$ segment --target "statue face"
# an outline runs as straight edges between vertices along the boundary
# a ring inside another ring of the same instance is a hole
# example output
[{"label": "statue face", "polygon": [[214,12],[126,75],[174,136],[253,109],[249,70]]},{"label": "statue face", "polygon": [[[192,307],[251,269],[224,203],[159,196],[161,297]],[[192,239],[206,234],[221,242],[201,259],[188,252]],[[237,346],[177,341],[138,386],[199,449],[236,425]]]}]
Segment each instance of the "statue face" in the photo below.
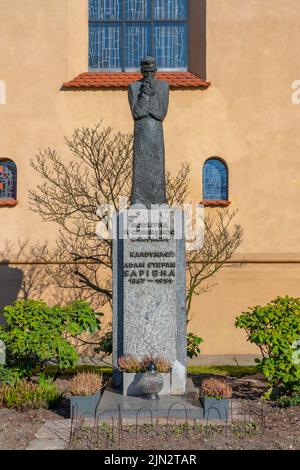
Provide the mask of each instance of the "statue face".
[{"label": "statue face", "polygon": [[145,79],[150,78],[154,78],[156,73],[156,68],[154,64],[150,66],[146,66],[142,67],[141,72],[144,78]]}]

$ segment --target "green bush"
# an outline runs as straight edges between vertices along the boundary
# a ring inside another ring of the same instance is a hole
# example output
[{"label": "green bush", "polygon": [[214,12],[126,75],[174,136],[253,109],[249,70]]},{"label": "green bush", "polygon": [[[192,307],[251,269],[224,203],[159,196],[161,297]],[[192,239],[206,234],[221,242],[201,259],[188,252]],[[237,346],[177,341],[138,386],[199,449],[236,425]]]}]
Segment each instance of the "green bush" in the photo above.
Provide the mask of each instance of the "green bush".
[{"label": "green bush", "polygon": [[11,385],[18,382],[22,379],[22,371],[16,368],[11,368],[3,366],[0,366],[0,385]]},{"label": "green bush", "polygon": [[43,375],[36,384],[25,380],[9,385],[4,385],[0,386],[0,408],[13,408],[19,410],[39,409],[43,408],[47,409],[57,404],[62,397],[53,381],[47,380]]},{"label": "green bush", "polygon": [[300,406],[300,395],[293,395],[291,396],[281,396],[277,401],[277,403],[280,407],[285,408],[295,406]]},{"label": "green bush", "polygon": [[264,374],[270,386],[268,397],[275,393],[278,395],[292,394],[299,386],[300,382],[300,366],[295,354],[295,348],[299,340],[300,330],[300,299],[286,296],[285,298],[278,297],[265,306],[256,306],[245,312],[236,319],[235,326],[243,329],[247,332],[248,341],[257,345],[260,349],[263,359],[257,359],[258,366],[258,370]]},{"label": "green bush", "polygon": [[43,372],[48,361],[53,360],[58,366],[59,370],[63,370],[69,367],[74,367],[79,357],[74,346],[68,341],[72,338],[77,338],[84,332],[92,333],[98,330],[100,325],[97,315],[86,301],[75,301],[64,307],[55,306],[50,308],[45,302],[30,300],[18,300],[12,306],[4,307],[5,326],[0,326],[0,339],[6,343],[7,364],[11,367],[17,367],[30,377],[34,369],[39,368]]},{"label": "green bush", "polygon": [[299,384],[294,386],[292,392],[287,394],[284,394],[278,397],[276,401],[279,406],[284,408],[289,407],[296,406],[300,406],[300,381]]},{"label": "green bush", "polygon": [[[93,350],[97,353],[103,352],[108,356],[112,354],[113,344],[113,334],[111,330],[104,334],[102,338],[101,337],[99,343],[98,347]],[[108,326],[112,326],[111,322]]]},{"label": "green bush", "polygon": [[200,352],[200,345],[203,341],[204,340],[200,337],[192,333],[188,333],[187,336],[187,356],[191,359],[195,357],[199,356]]}]

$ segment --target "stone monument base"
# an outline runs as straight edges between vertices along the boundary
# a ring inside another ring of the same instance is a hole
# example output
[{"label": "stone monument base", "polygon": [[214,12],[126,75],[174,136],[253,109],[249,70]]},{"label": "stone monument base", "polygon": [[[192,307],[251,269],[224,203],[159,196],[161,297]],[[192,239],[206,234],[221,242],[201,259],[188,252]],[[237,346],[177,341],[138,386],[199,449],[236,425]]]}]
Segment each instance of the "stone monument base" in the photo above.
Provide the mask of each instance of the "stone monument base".
[{"label": "stone monument base", "polygon": [[[196,422],[205,426],[209,424],[220,425],[225,425],[235,422],[245,422],[246,417],[248,422],[252,422],[251,417],[245,414],[240,401],[235,399],[230,400],[229,412],[225,419],[220,419],[211,413],[205,418],[202,404],[190,378],[187,382],[187,394],[179,397],[169,396],[163,396],[158,400],[151,400],[141,397],[133,397],[123,396],[121,389],[117,390],[108,385],[105,390],[101,398],[96,414],[97,424],[104,423],[116,426],[124,424],[132,425],[153,424],[165,425],[179,422],[183,423],[187,422],[194,425]],[[95,416],[86,414],[84,417],[84,425],[90,424],[95,429]],[[81,420],[82,416],[77,416],[77,420]]]},{"label": "stone monument base", "polygon": [[120,414],[122,418],[133,419],[144,417],[148,419],[153,418],[178,419],[199,420],[203,419],[203,409],[199,399],[192,399],[186,395],[178,397],[168,396],[161,396],[159,400],[151,400],[141,397],[122,396],[122,389],[118,390],[108,387],[105,391],[101,399],[99,411],[103,420],[106,413],[108,418],[112,416],[116,419]]},{"label": "stone monument base", "polygon": [[141,359],[146,356],[160,356],[168,359],[172,367],[171,378],[171,395],[184,395],[186,388],[186,364],[187,360],[186,343],[186,268],[183,211],[167,207],[162,205],[158,210],[133,207],[117,215],[114,222],[113,263],[113,355],[114,383],[120,386],[122,378],[117,366],[119,357],[131,355]]}]

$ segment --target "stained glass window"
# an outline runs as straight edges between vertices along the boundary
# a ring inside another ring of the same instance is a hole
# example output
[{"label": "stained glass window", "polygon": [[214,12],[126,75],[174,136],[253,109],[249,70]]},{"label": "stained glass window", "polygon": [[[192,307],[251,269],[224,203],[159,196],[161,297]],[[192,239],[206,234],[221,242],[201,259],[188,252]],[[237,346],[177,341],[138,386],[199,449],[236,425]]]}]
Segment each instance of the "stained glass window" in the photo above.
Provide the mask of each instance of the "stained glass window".
[{"label": "stained glass window", "polygon": [[7,199],[12,199],[16,200],[17,175],[16,166],[14,162],[10,160],[0,160],[0,200]]},{"label": "stained glass window", "polygon": [[141,59],[148,54],[156,57],[158,68],[167,69],[186,70],[187,66],[187,0],[89,0],[89,70],[135,70],[139,69]]},{"label": "stained glass window", "polygon": [[226,165],[219,159],[215,158],[211,158],[205,162],[203,172],[203,196],[204,200],[228,200],[228,170]]}]

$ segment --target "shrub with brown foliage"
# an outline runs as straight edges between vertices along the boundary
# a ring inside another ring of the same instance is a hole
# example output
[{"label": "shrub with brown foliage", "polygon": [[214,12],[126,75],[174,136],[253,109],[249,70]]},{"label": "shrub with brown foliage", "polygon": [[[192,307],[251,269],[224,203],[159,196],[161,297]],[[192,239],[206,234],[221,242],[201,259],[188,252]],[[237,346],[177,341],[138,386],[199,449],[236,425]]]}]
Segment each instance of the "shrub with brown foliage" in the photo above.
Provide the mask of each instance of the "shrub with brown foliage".
[{"label": "shrub with brown foliage", "polygon": [[128,355],[126,356],[121,356],[118,360],[118,365],[119,369],[123,372],[132,373],[146,372],[148,367],[149,363],[152,362],[156,365],[157,371],[160,373],[168,373],[171,369],[171,365],[170,361],[162,356],[158,356],[150,355],[144,356],[141,360],[136,358],[132,355]]},{"label": "shrub with brown foliage", "polygon": [[232,396],[232,388],[226,381],[214,378],[204,378],[201,385],[200,392],[202,396],[207,396],[209,397],[222,399],[223,398],[231,398]]},{"label": "shrub with brown foliage", "polygon": [[75,396],[91,396],[97,393],[103,387],[103,383],[102,376],[96,373],[86,372],[79,373],[71,379],[69,387],[70,393]]},{"label": "shrub with brown foliage", "polygon": [[155,365],[159,373],[168,373],[171,369],[171,362],[167,359],[162,356],[158,356],[150,355],[144,357],[141,362],[144,369],[146,371],[150,363],[153,362]]},{"label": "shrub with brown foliage", "polygon": [[118,361],[118,365],[119,369],[123,372],[132,373],[137,373],[142,371],[142,368],[141,361],[135,357],[131,355],[126,355],[128,356],[123,356],[119,357]]}]

